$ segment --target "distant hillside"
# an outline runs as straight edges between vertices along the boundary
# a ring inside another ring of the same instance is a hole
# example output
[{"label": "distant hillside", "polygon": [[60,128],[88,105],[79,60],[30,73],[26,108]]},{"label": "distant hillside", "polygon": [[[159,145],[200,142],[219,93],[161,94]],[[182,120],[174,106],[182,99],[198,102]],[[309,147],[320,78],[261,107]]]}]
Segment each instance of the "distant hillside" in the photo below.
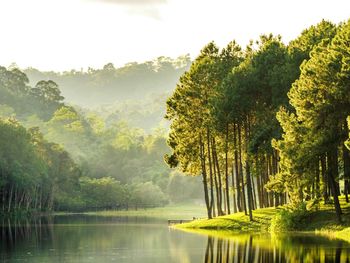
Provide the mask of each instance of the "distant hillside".
[{"label": "distant hillside", "polygon": [[173,59],[166,57],[160,57],[155,60],[142,63],[129,63],[124,66],[116,69],[112,63],[107,64],[101,69],[95,69],[89,68],[86,72],[73,70],[61,73],[53,72],[42,72],[33,68],[29,68],[24,70],[30,81],[30,84],[34,86],[39,80],[53,80],[59,85],[66,102],[81,106],[81,107],[88,108],[129,100],[138,100],[155,96],[166,93],[174,89],[179,78],[189,67],[191,62],[188,55]]}]

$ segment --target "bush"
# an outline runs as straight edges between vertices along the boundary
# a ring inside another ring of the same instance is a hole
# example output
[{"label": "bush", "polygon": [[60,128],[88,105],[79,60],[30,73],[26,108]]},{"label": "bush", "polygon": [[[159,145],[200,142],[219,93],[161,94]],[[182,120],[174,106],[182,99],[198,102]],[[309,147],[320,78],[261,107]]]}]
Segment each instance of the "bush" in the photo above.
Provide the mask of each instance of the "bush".
[{"label": "bush", "polygon": [[303,228],[307,214],[306,204],[302,203],[301,205],[296,208],[292,210],[288,209],[288,208],[278,211],[271,221],[270,231],[273,232],[283,232],[299,230]]}]

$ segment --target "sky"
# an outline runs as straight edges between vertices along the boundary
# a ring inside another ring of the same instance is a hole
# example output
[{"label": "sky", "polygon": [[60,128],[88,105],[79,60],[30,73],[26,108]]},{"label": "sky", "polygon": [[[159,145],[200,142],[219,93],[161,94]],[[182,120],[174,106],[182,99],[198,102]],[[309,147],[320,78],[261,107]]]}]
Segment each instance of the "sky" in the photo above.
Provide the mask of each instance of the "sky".
[{"label": "sky", "polygon": [[350,16],[350,0],[344,0],[205,0],[0,0],[0,65],[7,66],[15,62],[20,68],[33,67],[45,71],[50,70],[61,71],[75,69],[100,68],[110,62],[119,67],[129,62],[142,62],[155,59],[160,56],[176,57],[187,54],[194,58],[205,44],[214,40],[220,47],[224,47],[228,42],[234,39],[244,47],[252,39],[258,39],[259,35],[266,33],[280,34],[285,44],[297,37],[302,30],[324,19],[337,23],[348,20]]}]

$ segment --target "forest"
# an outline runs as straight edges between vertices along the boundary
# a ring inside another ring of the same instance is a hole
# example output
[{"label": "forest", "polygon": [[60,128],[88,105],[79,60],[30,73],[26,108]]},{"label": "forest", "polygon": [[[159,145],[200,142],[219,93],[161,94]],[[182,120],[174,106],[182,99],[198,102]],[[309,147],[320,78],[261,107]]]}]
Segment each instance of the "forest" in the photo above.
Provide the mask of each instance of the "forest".
[{"label": "forest", "polygon": [[[143,63],[131,63],[117,69],[110,62],[101,69],[90,68],[86,71],[44,72],[31,68],[20,70],[16,66],[0,67],[0,193],[2,214],[41,211],[85,211],[107,209],[134,209],[199,200],[205,204],[208,218],[244,211],[252,221],[254,209],[287,204],[297,209],[306,205],[317,207],[321,201],[333,204],[339,222],[342,215],[339,196],[343,194],[348,202],[350,173],[349,139],[350,109],[349,77],[350,71],[350,22],[337,25],[324,20],[306,29],[295,39],[285,45],[281,36],[261,35],[259,40],[251,41],[243,50],[234,40],[221,50],[213,41],[205,45],[196,59],[191,62],[188,55],[174,59],[163,57]],[[164,122],[163,116],[171,123]]]},{"label": "forest", "polygon": [[[1,178],[0,183],[1,215],[25,213],[39,211],[86,211],[106,209],[133,209],[160,206],[170,203],[179,203],[200,198],[201,189],[197,178],[190,178],[167,167],[163,160],[163,154],[169,151],[166,141],[166,126],[160,123],[165,111],[165,96],[162,96],[168,86],[156,93],[149,84],[149,90],[143,90],[142,97],[155,93],[159,101],[157,105],[149,102],[150,108],[140,108],[135,97],[130,96],[130,102],[120,99],[127,106],[118,108],[105,104],[103,109],[84,108],[71,102],[66,98],[61,85],[68,85],[59,79],[52,80],[41,72],[42,80],[35,80],[36,84],[31,84],[34,78],[30,79],[31,75],[15,67],[0,67],[0,156]],[[120,74],[121,69],[113,69],[107,66],[100,70],[92,70],[82,75],[90,81],[81,83],[81,74],[69,72],[56,75],[62,78],[69,78],[74,83],[80,83],[80,93],[89,92],[83,89],[85,83],[91,83],[112,96],[105,85],[104,81],[110,81],[104,75],[110,75],[112,79],[123,78],[124,86],[120,83],[116,87],[115,96],[120,93],[118,89],[129,89],[136,76],[140,77],[139,68],[145,65],[134,64],[126,66],[128,70],[126,75]],[[173,79],[185,68],[180,59],[171,61],[173,66],[167,75],[158,77],[159,82],[166,81],[170,74]],[[142,73],[152,79],[157,73],[155,67],[147,72]],[[163,66],[158,60],[158,68],[163,68],[170,63],[168,58]],[[146,116],[152,121],[138,122]],[[96,98],[96,106],[105,103]],[[158,109],[152,111],[151,105]],[[151,118],[155,115],[161,117]]]},{"label": "forest", "polygon": [[221,50],[213,41],[206,45],[192,64],[189,70],[181,76],[175,90],[167,102],[166,118],[171,121],[168,143],[173,152],[164,157],[170,167],[179,167],[184,173],[202,177],[202,185],[208,218],[243,211],[253,220],[252,209],[270,207],[286,204],[295,209],[310,207],[318,207],[321,202],[333,204],[337,220],[341,222],[342,212],[338,197],[344,194],[348,203],[350,172],[349,140],[350,104],[350,21],[337,25],[324,20],[319,23],[306,29],[286,46],[280,36],[262,35],[259,40],[253,41],[243,50],[234,40]]}]

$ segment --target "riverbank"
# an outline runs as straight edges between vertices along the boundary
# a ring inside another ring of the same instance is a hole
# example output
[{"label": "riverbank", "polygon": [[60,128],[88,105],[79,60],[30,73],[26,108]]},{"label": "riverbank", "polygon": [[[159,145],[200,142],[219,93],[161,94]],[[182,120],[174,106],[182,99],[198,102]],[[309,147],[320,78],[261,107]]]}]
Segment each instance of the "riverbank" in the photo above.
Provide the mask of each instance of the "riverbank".
[{"label": "riverbank", "polygon": [[340,200],[343,212],[342,218],[343,220],[342,224],[337,223],[333,205],[329,204],[323,204],[304,213],[296,216],[291,213],[286,213],[285,207],[256,209],[253,213],[253,221],[249,222],[249,217],[242,212],[234,214],[214,218],[210,220],[206,219],[195,220],[191,222],[177,225],[173,227],[186,230],[194,230],[202,232],[215,231],[226,235],[228,231],[231,232],[283,232],[287,231],[310,232],[314,232],[334,238],[340,238],[349,242],[350,242],[350,204],[345,202],[345,198],[341,196]]}]

